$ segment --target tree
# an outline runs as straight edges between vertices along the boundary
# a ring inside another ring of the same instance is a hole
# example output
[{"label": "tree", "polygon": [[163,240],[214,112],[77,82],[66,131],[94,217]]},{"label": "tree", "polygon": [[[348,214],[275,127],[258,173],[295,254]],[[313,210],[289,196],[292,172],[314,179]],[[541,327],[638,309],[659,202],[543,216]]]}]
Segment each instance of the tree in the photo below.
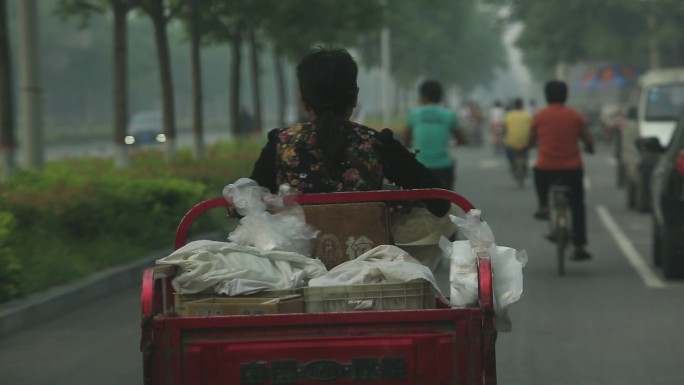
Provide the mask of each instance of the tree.
[{"label": "tree", "polygon": [[199,0],[186,0],[187,8],[187,28],[189,32],[191,65],[192,99],[192,130],[194,138],[194,153],[196,158],[200,159],[204,157],[203,125],[203,112],[202,103],[203,97],[200,46],[202,33],[199,12],[203,11]]},{"label": "tree", "polygon": [[260,87],[260,73],[259,54],[261,49],[261,45],[258,40],[256,27],[252,24],[247,24],[247,38],[250,50],[250,66],[251,68],[250,75],[252,94],[253,116],[253,129],[258,133],[260,133],[262,129],[261,94]]},{"label": "tree", "polygon": [[113,108],[114,112],[113,116],[114,124],[114,142],[119,156],[116,157],[116,163],[118,167],[127,167],[129,164],[129,158],[125,140],[127,134],[128,112],[128,57],[127,28],[127,16],[131,7],[130,2],[125,0],[110,0],[110,4],[114,14],[113,35],[113,95],[114,103]]},{"label": "tree", "polygon": [[240,137],[240,84],[241,50],[245,23],[242,17],[241,8],[242,2],[235,0],[226,1],[216,0],[211,0],[208,12],[204,13],[202,23],[206,25],[208,40],[213,43],[223,43],[228,42],[231,47],[229,106],[230,122],[230,130],[234,137]]},{"label": "tree", "polygon": [[577,63],[616,62],[631,64],[641,68],[680,65],[684,65],[684,29],[680,21],[684,15],[684,4],[676,0],[650,0],[636,1],[606,0],[599,2],[588,0],[550,0],[543,2],[531,0],[486,0],[492,4],[512,10],[508,22],[521,21],[525,27],[516,44],[523,52],[525,60],[531,67],[543,71],[562,63],[573,64]]},{"label": "tree", "polygon": [[63,18],[79,17],[81,27],[87,26],[92,16],[96,14],[102,14],[111,9],[113,16],[112,47],[113,51],[112,60],[113,112],[113,141],[115,148],[115,163],[117,167],[127,167],[129,163],[128,149],[125,140],[127,134],[128,112],[128,65],[127,16],[134,3],[134,0],[60,0],[55,9],[55,13]]},{"label": "tree", "polygon": [[[444,84],[458,87],[466,92],[478,85],[485,85],[493,80],[496,68],[505,65],[503,48],[500,37],[500,32],[491,14],[477,6],[478,2],[473,0],[455,2],[447,0],[427,0],[420,3],[401,0],[389,0],[385,9],[385,21],[391,32],[391,51],[392,75],[400,86],[411,88],[418,78],[427,77],[438,79]],[[370,35],[361,46],[368,65],[378,65],[380,59],[378,55],[378,37]]]},{"label": "tree", "polygon": [[8,177],[13,174],[15,170],[14,157],[15,148],[14,131],[14,124],[11,73],[11,57],[9,43],[9,31],[8,24],[6,0],[0,0],[0,158],[1,166],[0,180]]},{"label": "tree", "polygon": [[145,13],[149,16],[152,22],[154,29],[161,88],[162,92],[162,108],[164,132],[166,139],[166,161],[170,162],[175,158],[176,150],[176,134],[175,111],[173,83],[169,47],[167,32],[167,25],[171,19],[177,16],[185,4],[183,1],[177,0],[166,1],[164,0],[137,0],[136,4]]},{"label": "tree", "polygon": [[290,122],[285,122],[285,108],[287,100],[286,80],[284,70],[286,62],[296,62],[311,48],[316,45],[329,45],[355,47],[362,41],[363,36],[377,32],[382,25],[383,13],[383,8],[379,1],[355,0],[346,0],[343,7],[339,1],[331,0],[301,1],[297,0],[281,0],[271,3],[269,8],[262,9],[263,17],[262,27],[265,38],[272,44],[278,101],[278,119],[281,127]]}]

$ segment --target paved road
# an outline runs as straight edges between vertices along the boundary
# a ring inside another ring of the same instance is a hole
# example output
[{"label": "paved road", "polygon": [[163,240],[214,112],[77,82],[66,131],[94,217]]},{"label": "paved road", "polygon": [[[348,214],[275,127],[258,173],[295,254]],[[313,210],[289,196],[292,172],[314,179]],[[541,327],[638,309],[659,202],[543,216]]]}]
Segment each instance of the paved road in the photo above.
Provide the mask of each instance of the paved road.
[{"label": "paved road", "polygon": [[[508,385],[549,384],[573,384],[668,385],[681,383],[683,378],[684,332],[681,326],[684,318],[684,283],[664,281],[659,271],[652,269],[650,254],[650,217],[625,210],[624,192],[614,186],[614,169],[608,148],[601,148],[597,155],[587,157],[587,204],[590,250],[595,256],[594,261],[568,264],[566,277],[558,277],[555,272],[554,248],[541,237],[546,225],[531,218],[536,203],[530,184],[520,190],[509,176],[503,157],[494,156],[489,147],[457,149],[459,160],[457,190],[479,208],[494,231],[498,244],[527,250],[530,260],[525,269],[525,291],[520,302],[512,307],[513,332],[499,334],[497,345],[498,375],[499,383]],[[141,380],[141,357],[138,349],[139,327],[139,289],[137,285],[68,314],[56,314],[53,320],[0,340],[0,376],[2,384],[14,385],[135,384]],[[437,274],[445,288],[446,269]]]}]

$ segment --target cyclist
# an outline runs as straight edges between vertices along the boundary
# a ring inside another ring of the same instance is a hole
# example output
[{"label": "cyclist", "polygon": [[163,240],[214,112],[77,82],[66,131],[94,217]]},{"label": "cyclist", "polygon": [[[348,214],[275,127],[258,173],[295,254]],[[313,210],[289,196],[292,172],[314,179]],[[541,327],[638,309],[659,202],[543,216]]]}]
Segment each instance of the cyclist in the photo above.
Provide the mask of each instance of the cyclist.
[{"label": "cyclist", "polygon": [[591,259],[591,255],[584,249],[587,242],[583,178],[583,165],[578,143],[580,139],[584,144],[585,150],[589,153],[594,153],[594,141],[588,129],[587,121],[581,114],[565,105],[569,89],[564,81],[552,80],[545,84],[545,95],[548,106],[538,112],[533,119],[529,145],[537,145],[537,159],[534,168],[534,180],[538,198],[539,208],[534,217],[540,220],[549,220],[548,196],[550,186],[555,182],[560,181],[569,188],[568,197],[571,211],[574,254],[571,259],[579,261]]},{"label": "cyclist", "polygon": [[512,174],[516,177],[524,178],[527,173],[528,143],[531,129],[532,117],[524,108],[522,98],[516,98],[513,103],[513,108],[507,112],[504,118],[504,143]]},{"label": "cyclist", "polygon": [[413,147],[417,152],[416,158],[440,180],[446,189],[452,189],[455,181],[455,164],[449,152],[449,141],[451,137],[455,138],[458,144],[467,144],[467,138],[460,127],[453,111],[440,105],[442,100],[443,92],[441,84],[433,79],[423,82],[419,89],[420,101],[420,106],[409,111],[403,141],[407,148]]},{"label": "cyclist", "polygon": [[490,131],[491,138],[494,149],[494,153],[498,154],[502,151],[503,147],[502,137],[503,135],[503,119],[506,112],[502,105],[501,101],[496,100],[493,105],[490,109],[488,119],[489,119]]}]

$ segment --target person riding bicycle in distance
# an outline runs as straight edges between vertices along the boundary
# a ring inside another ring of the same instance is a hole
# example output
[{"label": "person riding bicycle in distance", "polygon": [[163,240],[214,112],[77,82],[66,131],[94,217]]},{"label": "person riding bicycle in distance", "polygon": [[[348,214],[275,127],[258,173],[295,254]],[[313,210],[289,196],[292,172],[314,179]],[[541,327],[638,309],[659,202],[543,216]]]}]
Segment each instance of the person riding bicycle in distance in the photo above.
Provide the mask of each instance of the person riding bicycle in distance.
[{"label": "person riding bicycle in distance", "polygon": [[[532,117],[524,108],[524,103],[522,98],[516,98],[513,103],[513,108],[504,115],[504,142],[507,156],[511,170],[514,176],[519,172],[523,178],[527,173],[528,143],[531,129]],[[523,164],[516,164],[519,162]]]},{"label": "person riding bicycle in distance", "polygon": [[408,148],[413,148],[417,152],[416,156],[417,160],[427,167],[442,182],[443,187],[450,190],[454,188],[455,178],[455,163],[450,153],[450,139],[455,139],[458,144],[467,144],[467,139],[453,111],[441,105],[443,97],[443,89],[440,82],[433,80],[426,80],[419,86],[419,106],[414,108],[409,111],[404,131],[403,144]]},{"label": "person riding bicycle in distance", "polygon": [[570,206],[572,221],[572,233],[574,248],[573,260],[586,260],[591,259],[591,255],[584,249],[587,244],[583,178],[583,164],[578,142],[582,140],[586,152],[594,154],[594,141],[588,129],[587,121],[581,114],[565,105],[568,94],[568,88],[565,82],[557,80],[551,80],[546,83],[545,87],[546,107],[537,112],[533,119],[529,143],[530,147],[537,145],[537,157],[534,169],[534,179],[539,207],[538,211],[534,215],[535,219],[549,220],[549,189],[552,184],[560,182],[569,188],[568,198]]}]

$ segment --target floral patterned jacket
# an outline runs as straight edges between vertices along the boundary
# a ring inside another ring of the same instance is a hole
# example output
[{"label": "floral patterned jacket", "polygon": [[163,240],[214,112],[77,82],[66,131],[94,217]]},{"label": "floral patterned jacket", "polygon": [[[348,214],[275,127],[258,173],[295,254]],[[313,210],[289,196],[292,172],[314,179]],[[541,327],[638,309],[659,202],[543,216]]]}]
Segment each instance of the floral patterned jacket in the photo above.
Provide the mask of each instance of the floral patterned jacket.
[{"label": "floral patterned jacket", "polygon": [[[340,177],[331,177],[323,161],[322,152],[317,143],[317,131],[314,123],[299,123],[291,127],[271,130],[268,134],[268,142],[262,150],[250,177],[260,185],[268,188],[271,192],[276,193],[280,185],[286,184],[302,193],[380,190],[385,179],[403,188],[443,188],[430,171],[417,161],[414,155],[394,138],[391,130],[385,129],[380,132],[373,129],[350,121],[351,129],[347,131],[347,154],[363,164],[359,168],[347,159],[340,164]],[[441,216],[450,209],[449,201],[425,203],[432,212]]]}]

